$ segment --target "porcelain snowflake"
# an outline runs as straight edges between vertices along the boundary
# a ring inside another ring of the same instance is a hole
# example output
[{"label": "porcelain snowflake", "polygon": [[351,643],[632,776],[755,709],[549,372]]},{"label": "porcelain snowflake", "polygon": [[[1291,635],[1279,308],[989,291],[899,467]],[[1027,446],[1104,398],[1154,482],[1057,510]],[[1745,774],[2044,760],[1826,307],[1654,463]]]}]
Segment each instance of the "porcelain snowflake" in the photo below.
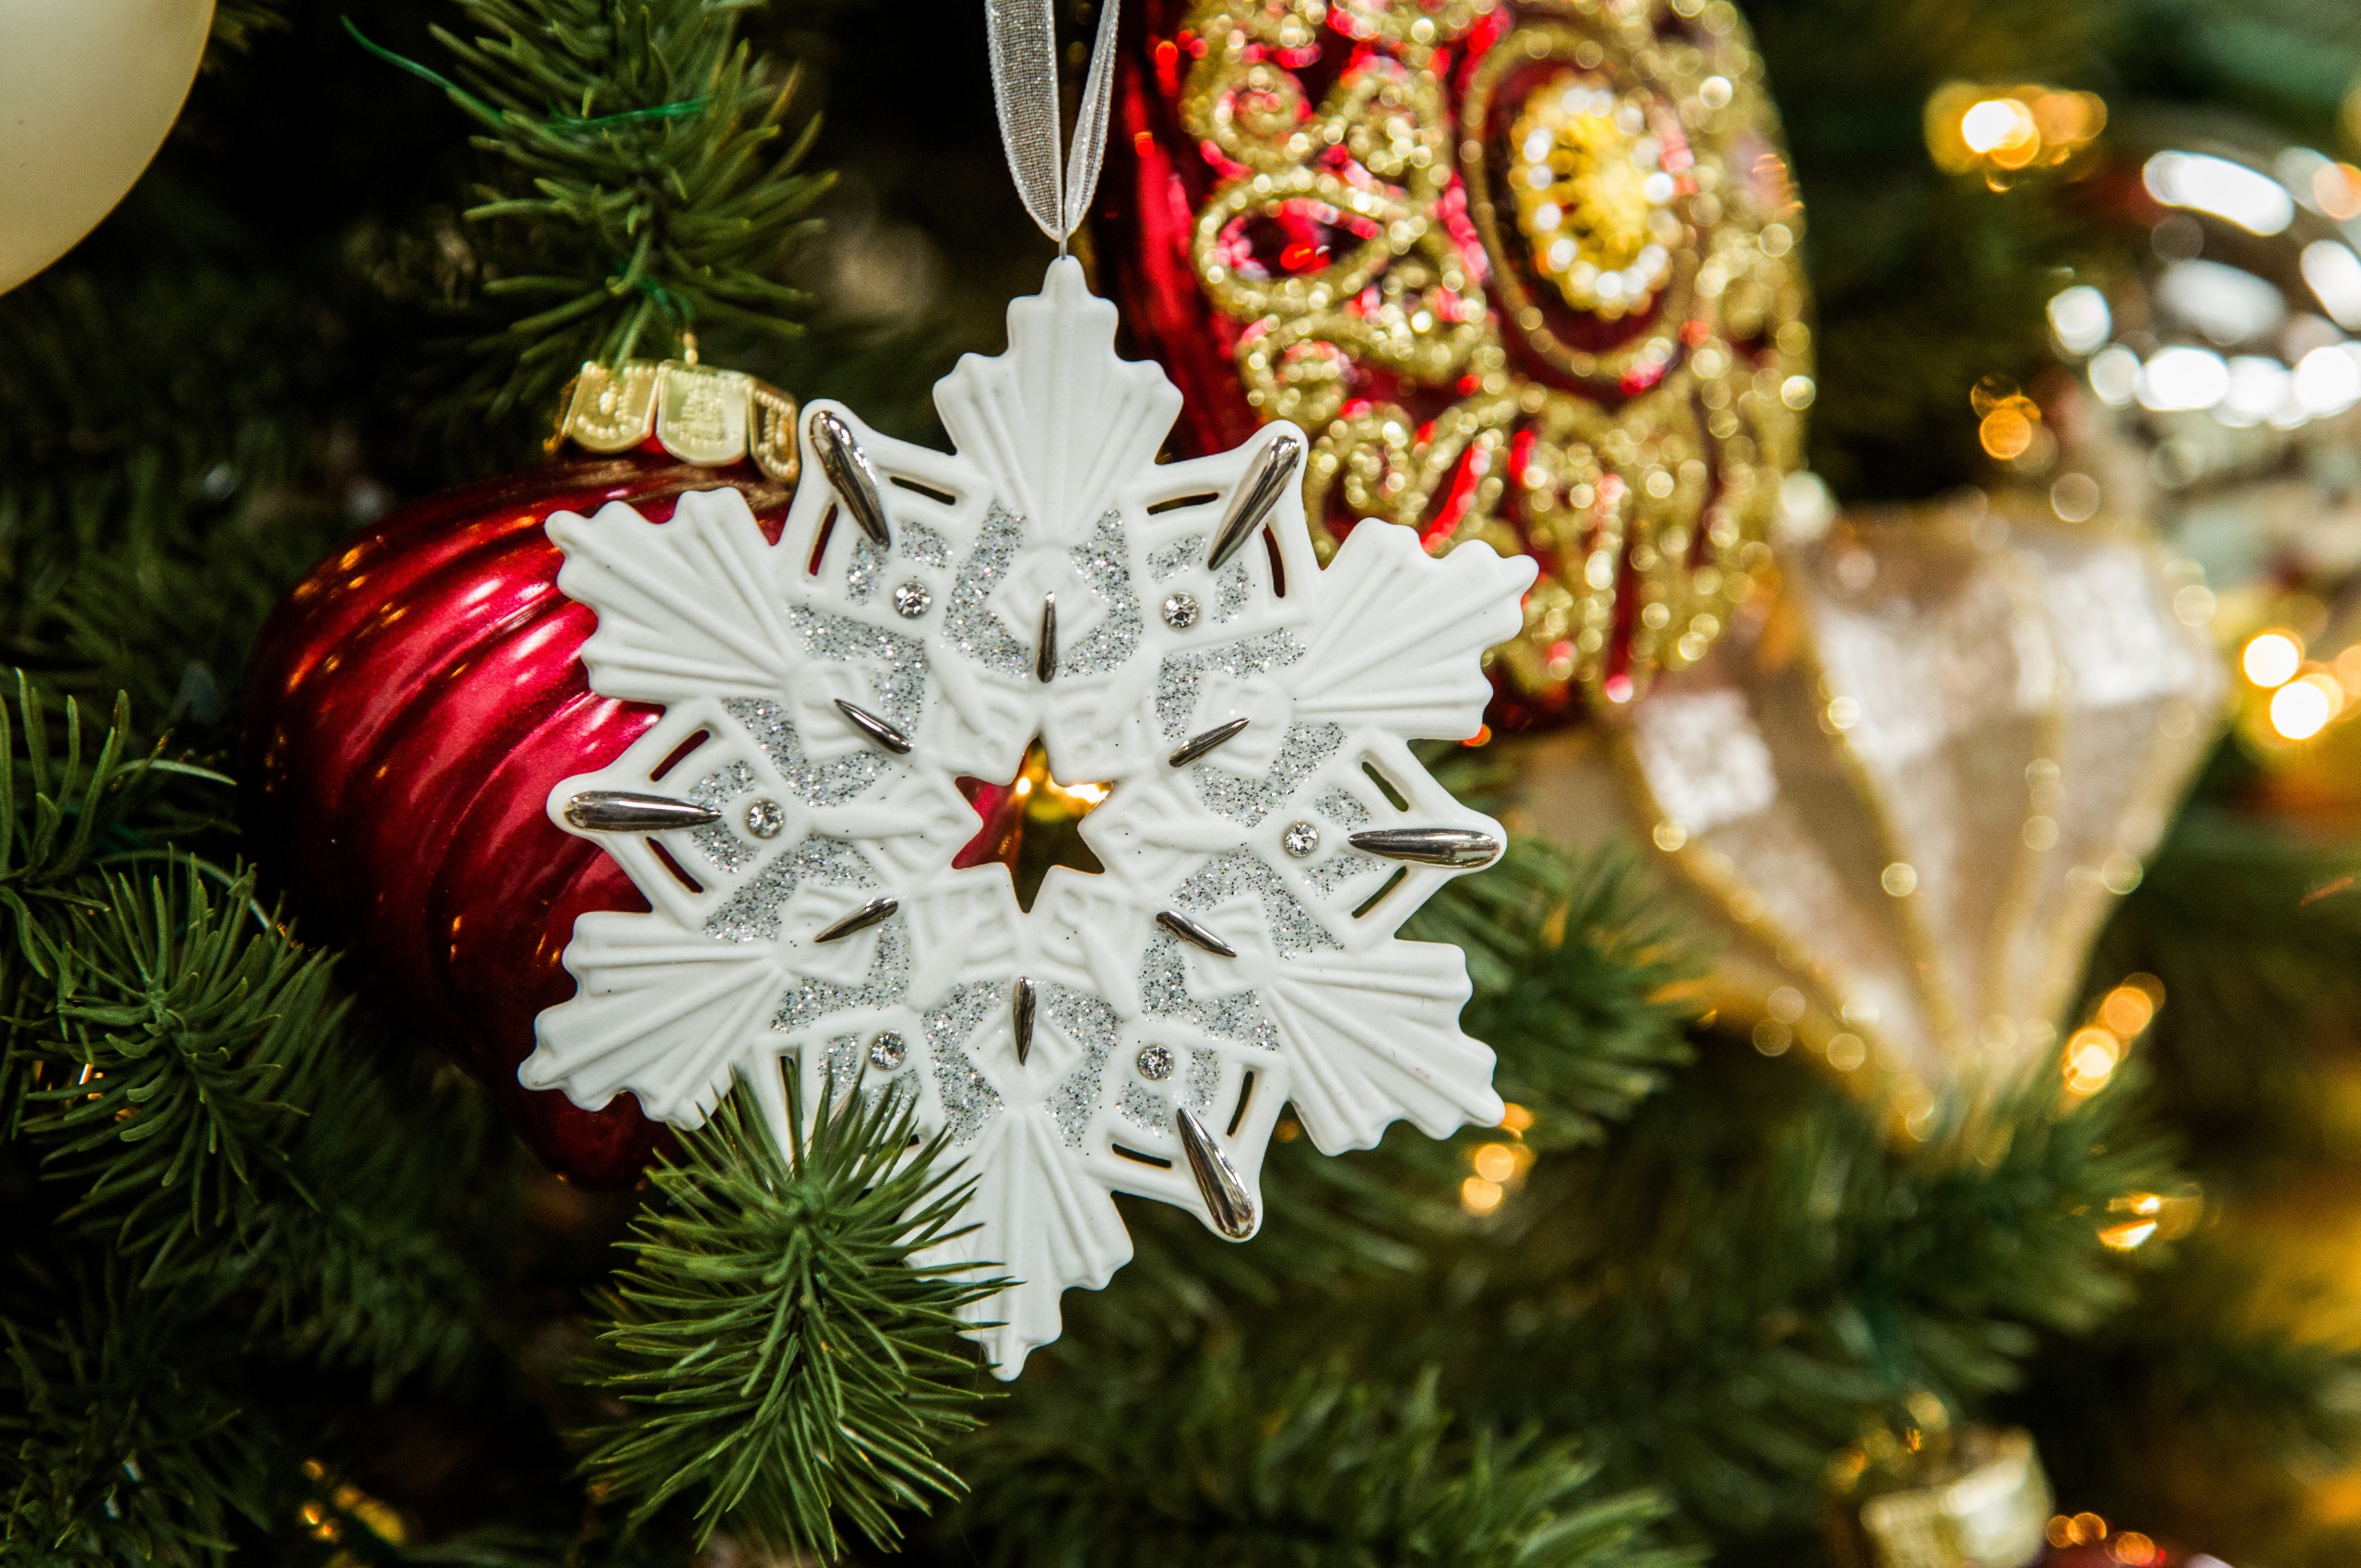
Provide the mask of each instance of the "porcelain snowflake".
[{"label": "porcelain snowflake", "polygon": [[[954,456],[875,435],[840,407],[815,404],[801,423],[805,478],[775,547],[733,489],[689,494],[660,527],[620,504],[548,525],[567,557],[559,586],[599,617],[584,655],[597,692],[664,707],[664,718],[608,768],[564,781],[549,798],[553,819],[604,844],[653,908],[583,916],[564,957],[578,994],[542,1014],[521,1079],[593,1108],[629,1089],[654,1118],[695,1125],[738,1077],[784,1133],[792,1075],[804,1113],[844,1093],[895,1097],[966,1159],[979,1184],[952,1257],[1020,1280],[973,1314],[1003,1377],[1058,1332],[1061,1291],[1103,1286],[1132,1253],[1112,1194],[1123,1191],[1183,1206],[1232,1239],[1257,1229],[1261,1156],[1285,1103],[1323,1152],[1370,1146],[1401,1117],[1432,1135],[1500,1119],[1490,1051],[1457,1026],[1469,988],[1460,951],[1394,934],[1443,880],[1498,856],[1501,831],[1436,784],[1406,742],[1473,734],[1489,694],[1480,654],[1515,633],[1535,566],[1471,544],[1434,560],[1408,529],[1366,525],[1320,570],[1300,509],[1301,434],[1279,424],[1240,449],[1192,462],[1156,462],[1181,399],[1157,367],[1116,358],[1114,313],[1060,259],[1039,295],[1011,305],[1009,352],[965,359],[935,392]],[[1027,909],[1003,864],[953,865],[979,824],[956,779],[1012,780],[1037,742],[1056,779],[1093,781],[1105,798],[1081,829],[1102,871],[1050,868]]]}]

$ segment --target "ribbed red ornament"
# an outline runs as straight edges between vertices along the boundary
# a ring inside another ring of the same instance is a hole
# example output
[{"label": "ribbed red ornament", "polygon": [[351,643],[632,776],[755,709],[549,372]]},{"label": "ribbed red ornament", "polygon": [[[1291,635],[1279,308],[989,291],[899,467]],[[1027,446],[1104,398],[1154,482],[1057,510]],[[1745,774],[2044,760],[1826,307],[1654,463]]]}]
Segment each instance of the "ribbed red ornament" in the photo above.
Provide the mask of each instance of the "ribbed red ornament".
[{"label": "ribbed red ornament", "polygon": [[594,695],[579,655],[596,618],[555,586],[563,556],[543,531],[550,516],[625,501],[653,521],[668,519],[681,493],[729,485],[742,492],[775,542],[791,492],[746,464],[717,470],[649,451],[563,462],[440,494],[395,512],[310,573],[267,624],[246,677],[242,800],[255,856],[289,894],[309,936],[352,949],[370,991],[433,1036],[481,1080],[550,1167],[587,1184],[628,1184],[666,1134],[626,1096],[594,1112],[516,1083],[516,1067],[534,1049],[534,1017],[575,991],[560,958],[581,912],[648,908],[625,875],[596,845],[560,831],[544,814],[548,792],[563,778],[605,766],[657,719],[659,710]]}]

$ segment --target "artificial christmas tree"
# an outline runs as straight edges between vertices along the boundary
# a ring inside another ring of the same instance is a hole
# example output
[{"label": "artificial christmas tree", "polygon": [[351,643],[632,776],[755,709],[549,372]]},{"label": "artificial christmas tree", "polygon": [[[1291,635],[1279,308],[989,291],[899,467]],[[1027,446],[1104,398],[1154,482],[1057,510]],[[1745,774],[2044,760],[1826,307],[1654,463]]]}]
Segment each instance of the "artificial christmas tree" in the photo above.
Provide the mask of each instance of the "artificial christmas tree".
[{"label": "artificial christmas tree", "polygon": [[[553,689],[594,693],[555,644],[529,686],[431,650],[480,584],[487,652],[565,624],[549,535],[567,464],[621,464],[609,486],[646,514],[670,488],[744,495],[742,531],[841,481],[703,452],[566,451],[537,465],[586,361],[590,412],[629,413],[635,358],[734,367],[809,410],[833,397],[864,447],[942,451],[915,387],[997,352],[1006,303],[1039,280],[1049,250],[1006,195],[979,7],[481,0],[336,13],[237,6],[218,20],[182,129],[115,215],[50,271],[0,298],[0,618],[22,684],[11,684],[0,863],[1,1183],[16,1218],[0,1274],[0,1494],[10,1562],[1787,1563],[1831,1560],[1831,1515],[1882,1527],[1971,1517],[1977,1476],[2050,1492],[2039,1550],[2287,1565],[2350,1555],[2338,1478],[2360,1451],[2335,1331],[2358,1008],[2336,679],[2338,621],[2286,599],[2284,623],[2254,620],[2237,584],[2154,580],[2128,602],[2192,648],[2201,623],[2238,637],[2236,694],[2248,713],[2099,933],[2077,997],[2006,997],[2068,1035],[2010,1076],[1930,1083],[1906,1108],[1740,1016],[1706,924],[1667,897],[1656,844],[1628,845],[1536,790],[1536,755],[1499,738],[1420,742],[1417,766],[1507,840],[1496,864],[1453,879],[1403,923],[1465,956],[1462,1028],[1492,1051],[1500,1124],[1320,1154],[1308,1114],[1275,1114],[1252,1241],[1209,1231],[1196,1213],[1113,1199],[1133,1259],[1102,1290],[1068,1292],[1062,1333],[997,1384],[961,1331],[995,1279],[935,1265],[979,1212],[975,1171],[887,1095],[828,1099],[774,1123],[731,1094],[623,1191],[561,1179],[454,1064],[484,1022],[435,913],[483,916],[540,953],[505,1004],[572,980],[553,957],[570,931],[534,878],[579,839],[549,816],[550,791],[628,753],[642,733],[562,745],[525,819],[540,847],[478,856],[445,806],[529,768]],[[1757,0],[1743,18],[1762,50],[1751,115],[1775,103],[1809,217],[1790,231],[1789,277],[1814,284],[1809,457],[1850,516],[1800,558],[1835,571],[1869,504],[1975,484],[1987,513],[2047,505],[2064,560],[2104,550],[2072,458],[2050,303],[2116,280],[2126,229],[2084,192],[2145,164],[2159,109],[2235,100],[2334,165],[2341,86],[2360,68],[2338,16],[2185,0],[2165,13]],[[286,848],[318,802],[239,810],[267,779],[239,744],[242,711],[338,734],[338,716],[418,694],[350,671],[354,707],[303,702],[269,609],[319,564],[392,546],[397,505],[496,473],[449,540],[479,539],[516,570],[444,579],[439,596],[370,599],[346,576],[314,600],[411,649],[487,725],[419,719],[350,784],[382,802],[351,862]],[[1583,6],[1275,4],[1248,18],[1315,104],[1355,65],[1408,92],[1422,20],[1441,33],[1504,19],[1627,49],[1636,12]],[[1112,847],[1062,757],[971,783],[954,862],[1050,898],[1055,861]],[[397,889],[418,968],[326,942],[350,888]],[[1548,129],[1552,184],[1614,193],[1574,120]],[[2002,1433],[2009,1452],[1909,1464],[1911,1433]],[[2325,713],[2311,740],[2257,724],[2299,683]],[[1899,647],[1924,598],[1801,581],[1877,606]],[[1553,309],[1604,303],[1604,275],[1544,278]],[[1446,148],[1437,210],[1467,212],[1463,149]],[[1649,11],[1674,53],[1714,6]],[[1036,80],[1088,79],[1036,29]],[[866,1087],[909,1075],[863,1032]],[[1495,224],[1543,223],[1512,191],[1492,197]],[[1175,636],[1217,633],[1217,585]],[[1132,356],[1179,357],[1134,320]]]}]

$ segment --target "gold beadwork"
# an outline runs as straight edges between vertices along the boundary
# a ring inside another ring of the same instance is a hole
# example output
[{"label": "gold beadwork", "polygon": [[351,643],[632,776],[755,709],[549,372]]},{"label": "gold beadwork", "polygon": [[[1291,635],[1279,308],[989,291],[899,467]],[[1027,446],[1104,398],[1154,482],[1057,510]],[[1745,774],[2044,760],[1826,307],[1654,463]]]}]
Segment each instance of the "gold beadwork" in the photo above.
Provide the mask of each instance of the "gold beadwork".
[{"label": "gold beadwork", "polygon": [[[1436,552],[1472,538],[1540,560],[1523,635],[1501,657],[1518,690],[1547,701],[1573,683],[1618,706],[1638,694],[1654,670],[1695,663],[1757,586],[1782,479],[1800,462],[1800,408],[1809,401],[1809,336],[1794,249],[1800,226],[1755,59],[1729,6],[1453,0],[1412,6],[1374,0],[1200,0],[1183,28],[1195,53],[1179,105],[1183,125],[1219,175],[1197,211],[1191,253],[1200,283],[1217,308],[1241,324],[1235,354],[1248,399],[1264,420],[1290,419],[1314,434],[1306,498],[1323,558],[1348,520],[1371,517],[1415,528]],[[1333,33],[1354,42],[1315,103],[1307,53]]]}]

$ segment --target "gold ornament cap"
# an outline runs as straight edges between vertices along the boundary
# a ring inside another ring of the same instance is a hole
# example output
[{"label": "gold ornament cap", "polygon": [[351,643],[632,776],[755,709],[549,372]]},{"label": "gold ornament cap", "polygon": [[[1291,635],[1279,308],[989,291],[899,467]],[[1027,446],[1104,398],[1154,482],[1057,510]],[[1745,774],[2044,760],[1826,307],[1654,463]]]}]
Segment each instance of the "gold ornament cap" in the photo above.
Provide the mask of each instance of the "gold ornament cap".
[{"label": "gold ornament cap", "polygon": [[745,374],[687,360],[632,361],[616,367],[587,362],[563,398],[563,410],[549,446],[553,451],[569,440],[593,453],[608,454],[630,450],[653,436],[667,453],[685,462],[718,468],[751,459],[766,476],[789,485],[795,481],[800,462],[794,428],[799,406],[793,398]]},{"label": "gold ornament cap", "polygon": [[1832,1558],[1844,1568],[2026,1568],[2044,1555],[2054,1498],[2032,1438],[2025,1431],[1970,1427],[1949,1432],[1936,1420],[1910,1428],[1902,1440],[1882,1430],[1840,1454],[1830,1466],[1828,1526]]}]

